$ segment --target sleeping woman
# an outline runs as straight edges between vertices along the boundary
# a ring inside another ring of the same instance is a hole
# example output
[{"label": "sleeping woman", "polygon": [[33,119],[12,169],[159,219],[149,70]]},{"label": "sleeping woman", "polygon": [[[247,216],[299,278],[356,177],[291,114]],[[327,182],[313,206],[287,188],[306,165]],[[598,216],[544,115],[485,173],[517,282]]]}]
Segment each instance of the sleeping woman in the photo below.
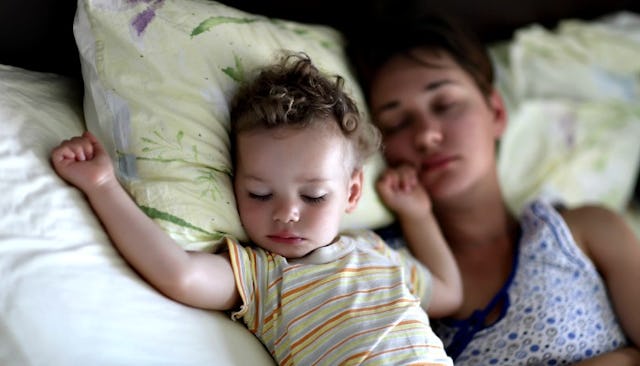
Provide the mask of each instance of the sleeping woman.
[{"label": "sleeping woman", "polygon": [[[496,144],[508,124],[503,99],[494,87],[492,65],[484,47],[459,27],[444,19],[433,17],[412,23],[405,20],[400,24],[386,24],[367,28],[365,37],[352,37],[352,51],[366,89],[372,117],[383,134],[384,153],[390,169],[412,169],[429,196],[433,212],[461,270],[463,289],[463,306],[451,316],[433,321],[433,326],[456,365],[558,365],[578,363],[582,365],[640,365],[640,243],[620,216],[604,208],[593,206],[564,209],[540,200],[533,201],[518,218],[513,216],[503,198],[496,168]],[[401,244],[404,227],[397,224],[397,230],[386,230],[386,236]]]}]

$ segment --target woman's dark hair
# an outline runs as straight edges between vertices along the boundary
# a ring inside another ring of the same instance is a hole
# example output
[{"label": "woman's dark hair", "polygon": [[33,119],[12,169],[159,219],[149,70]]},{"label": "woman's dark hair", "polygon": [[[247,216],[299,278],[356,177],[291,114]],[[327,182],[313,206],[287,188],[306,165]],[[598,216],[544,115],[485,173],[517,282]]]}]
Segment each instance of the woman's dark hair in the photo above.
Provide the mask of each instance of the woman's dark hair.
[{"label": "woman's dark hair", "polygon": [[437,52],[446,52],[462,69],[468,73],[485,96],[489,96],[493,90],[494,75],[492,63],[486,48],[475,35],[466,29],[463,25],[447,15],[440,14],[419,15],[412,18],[402,17],[395,17],[387,19],[380,18],[371,20],[370,24],[358,28],[347,34],[349,55],[356,69],[356,73],[365,91],[370,90],[371,82],[377,70],[393,57],[403,54],[413,58],[412,51],[422,49]]}]

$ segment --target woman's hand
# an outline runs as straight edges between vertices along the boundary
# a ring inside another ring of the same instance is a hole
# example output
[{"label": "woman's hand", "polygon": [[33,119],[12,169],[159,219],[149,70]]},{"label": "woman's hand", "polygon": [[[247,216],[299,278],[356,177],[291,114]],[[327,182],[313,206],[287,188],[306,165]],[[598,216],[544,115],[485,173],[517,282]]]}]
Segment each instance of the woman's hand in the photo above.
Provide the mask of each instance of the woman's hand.
[{"label": "woman's hand", "polygon": [[86,131],[81,136],[77,136],[63,142],[54,149],[51,154],[51,161],[54,168],[58,175],[68,182],[77,187],[85,193],[108,184],[118,183],[113,170],[113,165],[108,154],[107,154],[98,140],[90,132]]}]

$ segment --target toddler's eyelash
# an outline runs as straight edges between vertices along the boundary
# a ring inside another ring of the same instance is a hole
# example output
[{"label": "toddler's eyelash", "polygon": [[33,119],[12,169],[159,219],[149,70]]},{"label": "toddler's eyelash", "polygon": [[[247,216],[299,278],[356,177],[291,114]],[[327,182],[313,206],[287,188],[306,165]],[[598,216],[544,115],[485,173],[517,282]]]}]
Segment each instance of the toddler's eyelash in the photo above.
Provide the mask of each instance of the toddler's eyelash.
[{"label": "toddler's eyelash", "polygon": [[256,200],[262,201],[266,201],[271,198],[272,195],[270,194],[262,195],[251,193],[249,193],[249,197]]},{"label": "toddler's eyelash", "polygon": [[[308,203],[313,204],[317,204],[322,202],[326,199],[326,195],[322,195],[324,196],[315,197],[309,196],[302,196],[302,200]],[[266,194],[264,195],[252,193],[248,193],[249,197],[252,199],[260,201],[265,201],[269,200],[272,196],[272,194]]]},{"label": "toddler's eyelash", "polygon": [[312,204],[316,204],[320,203],[324,201],[326,197],[326,195],[322,195],[324,196],[315,197],[305,196],[302,197],[304,201],[305,201]]}]

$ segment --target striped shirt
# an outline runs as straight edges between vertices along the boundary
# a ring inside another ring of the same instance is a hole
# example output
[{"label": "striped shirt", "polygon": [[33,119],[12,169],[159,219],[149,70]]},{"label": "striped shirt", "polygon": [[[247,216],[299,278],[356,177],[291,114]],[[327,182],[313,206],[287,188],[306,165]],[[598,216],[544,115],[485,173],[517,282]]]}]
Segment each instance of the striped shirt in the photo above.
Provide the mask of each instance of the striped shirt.
[{"label": "striped shirt", "polygon": [[392,250],[372,231],[358,231],[341,237],[334,243],[316,250],[303,258],[288,259],[254,246],[243,246],[231,240],[227,242],[237,286],[243,301],[241,308],[232,314],[234,319],[242,318],[248,329],[262,341],[279,365],[452,365],[452,360],[445,354],[441,340],[432,332],[427,315],[421,306],[429,300],[431,285],[431,273],[405,250]]}]

